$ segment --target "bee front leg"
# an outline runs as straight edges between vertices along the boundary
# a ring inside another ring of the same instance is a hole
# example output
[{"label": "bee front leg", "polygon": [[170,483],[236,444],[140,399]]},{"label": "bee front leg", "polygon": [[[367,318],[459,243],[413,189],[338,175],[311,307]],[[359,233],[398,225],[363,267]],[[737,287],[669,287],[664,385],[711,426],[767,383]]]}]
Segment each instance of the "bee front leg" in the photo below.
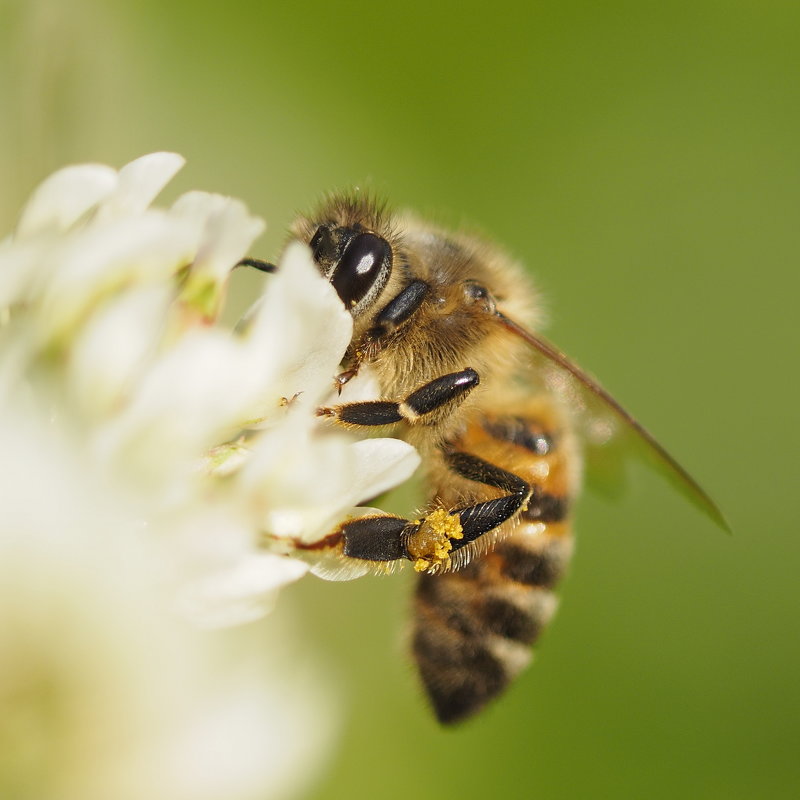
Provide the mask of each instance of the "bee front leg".
[{"label": "bee front leg", "polygon": [[333,418],[336,422],[348,426],[368,427],[387,425],[403,421],[413,424],[429,424],[438,420],[446,408],[448,412],[465,400],[467,396],[480,382],[479,374],[473,369],[467,368],[462,371],[441,376],[421,386],[401,401],[376,401],[348,403],[316,410],[318,415]]}]

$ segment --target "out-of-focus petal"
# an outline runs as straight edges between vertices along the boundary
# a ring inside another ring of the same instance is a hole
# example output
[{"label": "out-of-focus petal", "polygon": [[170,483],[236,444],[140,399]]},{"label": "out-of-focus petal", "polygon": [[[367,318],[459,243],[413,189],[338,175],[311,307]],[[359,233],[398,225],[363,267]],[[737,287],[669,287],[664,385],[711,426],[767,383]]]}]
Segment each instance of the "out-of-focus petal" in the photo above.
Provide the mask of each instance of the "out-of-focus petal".
[{"label": "out-of-focus petal", "polygon": [[115,220],[101,226],[90,226],[75,233],[47,254],[49,272],[40,282],[36,292],[38,303],[36,311],[43,338],[67,335],[101,297],[113,291],[120,291],[133,285],[151,283],[155,281],[168,282],[178,269],[192,258],[195,244],[190,227],[177,223],[162,212],[150,210],[134,218]]},{"label": "out-of-focus petal", "polygon": [[[270,630],[267,625],[265,630],[255,630],[265,644],[263,652],[271,645],[273,650],[228,671],[238,675],[238,681],[228,680],[219,692],[211,683],[207,701],[199,706],[180,737],[174,738],[165,754],[173,771],[167,784],[174,791],[168,795],[172,800],[269,800],[302,796],[317,778],[335,730],[336,709],[325,683],[325,678],[287,657],[274,652],[275,644],[292,638],[284,632]],[[168,796],[161,790],[159,798]]]},{"label": "out-of-focus petal", "polygon": [[14,237],[18,240],[39,234],[64,231],[70,227],[88,211],[112,193],[117,185],[117,171],[109,167],[98,164],[86,164],[66,167],[54,173],[43,181],[33,193],[22,214]]},{"label": "out-of-focus petal", "polygon": [[268,553],[252,553],[224,570],[219,570],[205,578],[187,584],[179,595],[178,608],[182,615],[204,627],[228,627],[250,622],[263,616],[272,608],[278,589],[299,579],[309,570],[307,565],[295,559]]},{"label": "out-of-focus petal", "polygon": [[136,159],[119,170],[117,184],[113,192],[104,198],[98,209],[97,220],[104,221],[117,217],[137,215],[145,211],[164,187],[185,164],[185,159],[178,154],[169,152],[155,152]]},{"label": "out-of-focus petal", "polygon": [[298,579],[307,572],[308,566],[290,557],[259,550],[256,545],[256,536],[242,508],[228,503],[221,495],[216,501],[208,501],[186,509],[178,519],[173,519],[172,529],[164,541],[169,555],[165,569],[174,575],[173,584],[179,587],[175,601],[177,612],[201,627],[226,627],[249,622],[262,616],[271,609],[277,589]]},{"label": "out-of-focus petal", "polygon": [[168,285],[155,285],[131,290],[110,300],[92,316],[77,336],[71,352],[68,377],[71,396],[84,414],[98,419],[120,409],[124,401],[134,390],[134,383],[142,374],[150,359],[154,358],[163,333],[168,308],[172,298],[172,291]]},{"label": "out-of-focus petal", "polygon": [[[138,534],[131,525],[133,506],[74,452],[57,425],[46,432],[23,409],[0,417],[0,476],[5,491],[0,540],[0,695],[4,702],[0,723],[0,739],[6,746],[0,757],[0,795],[99,800],[115,797],[168,797],[174,800],[248,800],[283,796],[283,791],[301,786],[331,734],[331,702],[321,674],[302,674],[312,663],[298,659],[291,631],[271,628],[251,629],[237,641],[235,661],[230,658],[231,640],[215,632],[198,632],[170,612],[171,584],[152,563],[159,543]],[[47,502],[42,501],[41,486],[47,486]]]},{"label": "out-of-focus petal", "polygon": [[186,284],[183,288],[182,299],[208,317],[215,317],[223,298],[222,292],[231,270],[246,253],[255,239],[263,232],[265,226],[262,220],[249,214],[244,204],[235,199],[205,192],[194,191],[183,195],[175,202],[170,213],[177,218],[186,220],[194,224],[198,245]]},{"label": "out-of-focus petal", "polygon": [[104,427],[98,440],[100,451],[108,457],[120,458],[146,481],[163,481],[176,471],[183,471],[209,448],[233,435],[253,411],[252,398],[261,394],[262,376],[246,368],[248,362],[239,343],[222,331],[209,328],[191,329],[172,347],[159,356],[141,376],[133,390],[128,404]]}]

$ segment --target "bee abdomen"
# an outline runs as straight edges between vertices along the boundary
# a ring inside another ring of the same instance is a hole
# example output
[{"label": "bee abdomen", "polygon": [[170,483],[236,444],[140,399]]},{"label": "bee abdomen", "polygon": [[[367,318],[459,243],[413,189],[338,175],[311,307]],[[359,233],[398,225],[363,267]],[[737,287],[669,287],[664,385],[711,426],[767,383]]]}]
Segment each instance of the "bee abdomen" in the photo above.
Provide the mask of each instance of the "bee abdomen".
[{"label": "bee abdomen", "polygon": [[469,717],[502,692],[512,680],[531,660],[530,646],[536,641],[556,609],[557,600],[552,590],[567,565],[571,551],[571,541],[563,525],[558,525],[560,536],[545,533],[525,534],[525,525],[511,538],[497,545],[495,550],[458,572],[421,576],[416,593],[416,625],[413,637],[413,650],[425,688],[440,722],[454,723]]}]

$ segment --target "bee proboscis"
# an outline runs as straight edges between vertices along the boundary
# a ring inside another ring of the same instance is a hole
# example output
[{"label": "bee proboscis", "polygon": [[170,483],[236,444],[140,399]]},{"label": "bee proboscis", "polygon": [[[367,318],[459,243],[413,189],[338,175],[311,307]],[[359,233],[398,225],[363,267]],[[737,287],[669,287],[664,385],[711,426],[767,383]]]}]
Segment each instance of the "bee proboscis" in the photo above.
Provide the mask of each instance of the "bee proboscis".
[{"label": "bee proboscis", "polygon": [[[728,527],[714,502],[672,456],[591,377],[537,333],[539,300],[520,267],[498,247],[470,234],[448,232],[409,215],[391,214],[371,198],[354,193],[330,196],[313,215],[296,220],[290,236],[309,245],[316,263],[352,314],[355,329],[337,384],[344,385],[367,364],[380,385],[381,399],[337,404],[317,411],[337,424],[358,429],[386,427],[419,449],[430,491],[429,505],[413,519],[380,512],[344,521],[307,555],[322,573],[334,562],[337,572],[387,571],[387,566],[410,560],[418,573],[411,648],[434,713],[442,723],[455,723],[472,715],[497,696],[530,660],[530,649],[556,608],[554,588],[566,568],[572,551],[571,511],[582,477],[581,445],[626,440],[625,450],[651,457],[683,493],[723,527]],[[249,259],[242,263],[270,270],[270,265]]]}]

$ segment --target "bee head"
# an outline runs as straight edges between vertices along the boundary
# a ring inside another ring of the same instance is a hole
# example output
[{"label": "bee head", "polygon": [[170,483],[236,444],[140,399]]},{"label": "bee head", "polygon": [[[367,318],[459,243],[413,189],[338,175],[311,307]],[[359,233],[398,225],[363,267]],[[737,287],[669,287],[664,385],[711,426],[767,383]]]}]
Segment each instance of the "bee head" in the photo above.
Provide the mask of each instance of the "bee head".
[{"label": "bee head", "polygon": [[392,268],[392,248],[387,240],[359,225],[341,226],[324,224],[319,226],[309,242],[315,262],[336,290],[341,300],[354,316],[370,306],[379,295],[389,279]]}]

